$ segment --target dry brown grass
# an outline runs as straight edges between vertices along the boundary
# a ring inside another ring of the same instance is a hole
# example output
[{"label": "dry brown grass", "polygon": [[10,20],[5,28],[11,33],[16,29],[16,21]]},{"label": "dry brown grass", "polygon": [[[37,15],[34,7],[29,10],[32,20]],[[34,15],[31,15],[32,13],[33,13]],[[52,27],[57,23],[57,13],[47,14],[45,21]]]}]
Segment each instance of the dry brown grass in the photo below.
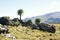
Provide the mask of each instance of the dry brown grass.
[{"label": "dry brown grass", "polygon": [[[53,33],[43,32],[39,30],[33,30],[29,28],[20,26],[18,27],[10,27],[9,30],[10,34],[17,37],[17,40],[48,40],[52,39],[55,40],[60,40],[60,24],[52,24],[56,26],[55,29],[56,27],[56,31],[53,35]],[[0,40],[13,40],[8,38],[6,39],[5,35],[3,38],[0,34]]]}]

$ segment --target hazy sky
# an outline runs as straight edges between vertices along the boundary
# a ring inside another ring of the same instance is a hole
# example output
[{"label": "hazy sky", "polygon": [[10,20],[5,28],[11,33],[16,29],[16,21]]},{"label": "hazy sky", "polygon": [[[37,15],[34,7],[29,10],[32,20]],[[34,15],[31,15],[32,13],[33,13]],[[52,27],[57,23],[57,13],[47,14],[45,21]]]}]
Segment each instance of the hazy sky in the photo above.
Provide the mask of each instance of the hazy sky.
[{"label": "hazy sky", "polygon": [[33,16],[43,15],[47,13],[58,11],[60,11],[60,0],[0,0],[0,16],[8,16],[12,17],[10,18],[19,17],[17,14],[17,10],[19,9],[23,9],[24,13],[22,17],[22,19],[29,17],[35,17]]}]

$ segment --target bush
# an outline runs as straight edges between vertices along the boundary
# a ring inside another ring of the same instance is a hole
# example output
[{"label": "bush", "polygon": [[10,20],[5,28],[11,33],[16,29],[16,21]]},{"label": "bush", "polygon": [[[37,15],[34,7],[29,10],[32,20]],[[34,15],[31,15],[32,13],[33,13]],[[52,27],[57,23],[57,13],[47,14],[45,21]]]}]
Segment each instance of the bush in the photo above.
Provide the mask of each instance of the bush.
[{"label": "bush", "polygon": [[15,18],[9,21],[9,25],[14,26],[18,26],[20,23],[18,18]]},{"label": "bush", "polygon": [[14,26],[17,26],[18,28],[19,22],[13,22]]},{"label": "bush", "polygon": [[38,17],[35,21],[35,24],[38,25],[40,24],[40,19]]},{"label": "bush", "polygon": [[10,25],[13,26],[18,26],[19,24],[19,22],[10,21]]}]

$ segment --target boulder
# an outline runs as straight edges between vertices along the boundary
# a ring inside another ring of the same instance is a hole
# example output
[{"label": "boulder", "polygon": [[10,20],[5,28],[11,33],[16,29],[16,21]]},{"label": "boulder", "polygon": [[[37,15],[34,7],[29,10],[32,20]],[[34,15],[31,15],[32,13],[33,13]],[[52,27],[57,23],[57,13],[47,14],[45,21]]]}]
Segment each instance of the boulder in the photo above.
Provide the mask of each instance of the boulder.
[{"label": "boulder", "polygon": [[38,24],[39,30],[50,32],[53,33],[55,33],[56,29],[54,28],[55,27],[48,24],[42,23],[39,25]]},{"label": "boulder", "polygon": [[0,27],[0,34],[3,33],[3,34],[6,33],[10,33],[8,32],[9,30],[8,29],[4,27]]}]

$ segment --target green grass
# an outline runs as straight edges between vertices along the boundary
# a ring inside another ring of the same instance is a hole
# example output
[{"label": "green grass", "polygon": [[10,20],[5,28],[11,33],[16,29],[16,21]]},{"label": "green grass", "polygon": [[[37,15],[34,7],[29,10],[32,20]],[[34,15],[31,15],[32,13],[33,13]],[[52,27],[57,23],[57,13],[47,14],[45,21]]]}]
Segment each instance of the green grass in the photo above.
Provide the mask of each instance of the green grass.
[{"label": "green grass", "polygon": [[[60,24],[58,25],[56,24],[55,26],[57,27],[55,27],[57,31],[55,32],[57,33],[52,34],[53,33],[43,32],[39,30],[32,30],[31,28],[19,26],[20,27],[9,27],[9,30],[10,34],[17,37],[17,40],[48,40],[52,39],[56,40],[60,40],[60,32],[59,27],[60,29]],[[0,40],[13,40],[5,37],[6,36],[2,37],[2,35],[0,35]],[[16,30],[17,28],[18,30],[19,31]],[[51,34],[52,36],[49,35]]]}]

